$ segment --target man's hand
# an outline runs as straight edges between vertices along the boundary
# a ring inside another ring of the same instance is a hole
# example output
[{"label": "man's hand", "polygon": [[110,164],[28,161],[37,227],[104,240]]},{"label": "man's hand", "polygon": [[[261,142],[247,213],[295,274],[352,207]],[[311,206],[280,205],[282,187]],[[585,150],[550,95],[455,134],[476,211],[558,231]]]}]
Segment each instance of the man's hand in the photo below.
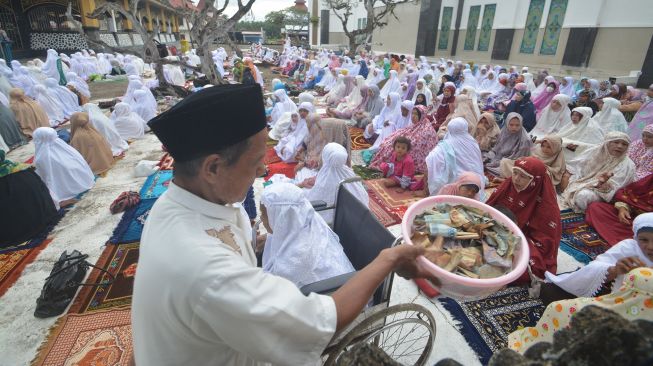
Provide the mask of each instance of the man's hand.
[{"label": "man's hand", "polygon": [[434,275],[429,272],[416,261],[417,257],[423,255],[425,250],[424,247],[405,244],[385,250],[383,254],[386,254],[393,263],[393,270],[400,276],[407,279],[418,278],[426,278],[438,286],[439,281]]}]

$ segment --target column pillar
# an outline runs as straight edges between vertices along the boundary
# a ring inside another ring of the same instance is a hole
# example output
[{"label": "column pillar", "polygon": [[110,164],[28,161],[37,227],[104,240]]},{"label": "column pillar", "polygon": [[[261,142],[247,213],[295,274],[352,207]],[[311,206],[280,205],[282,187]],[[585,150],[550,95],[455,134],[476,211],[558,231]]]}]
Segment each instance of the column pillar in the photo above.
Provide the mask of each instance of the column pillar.
[{"label": "column pillar", "polygon": [[161,14],[161,23],[162,21],[161,32],[163,33],[167,33],[167,21],[164,10],[162,7],[160,12]]},{"label": "column pillar", "polygon": [[[123,21],[123,30],[128,31],[133,29],[132,26],[132,22],[125,18]],[[127,0],[123,0],[123,5],[124,9],[128,12],[130,11],[129,5],[129,1]]]},{"label": "column pillar", "polygon": [[83,27],[86,28],[99,29],[99,21],[96,19],[89,18],[87,15],[91,14],[96,8],[94,0],[79,0],[79,4]]},{"label": "column pillar", "polygon": [[148,32],[152,32],[153,30],[153,20],[151,12],[150,3],[149,1],[146,1],[146,15],[148,20],[147,24],[146,29]]}]

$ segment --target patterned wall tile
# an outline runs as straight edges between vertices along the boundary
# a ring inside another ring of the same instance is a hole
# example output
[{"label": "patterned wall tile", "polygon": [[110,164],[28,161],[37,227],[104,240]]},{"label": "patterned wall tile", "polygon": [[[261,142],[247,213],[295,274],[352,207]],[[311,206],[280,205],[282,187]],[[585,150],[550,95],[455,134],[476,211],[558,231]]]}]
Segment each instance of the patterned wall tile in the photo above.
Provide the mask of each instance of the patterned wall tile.
[{"label": "patterned wall tile", "polygon": [[144,42],[140,34],[138,34],[134,33],[133,35],[132,33],[133,41],[134,45],[144,45]]},{"label": "patterned wall tile", "polygon": [[100,35],[100,39],[110,46],[115,47],[117,47],[118,46],[114,37],[113,34],[107,33],[101,33]]},{"label": "patterned wall tile", "polygon": [[531,0],[529,8],[522,41],[520,48],[520,53],[530,54],[534,53],[535,48],[540,25],[544,10],[545,0]]},{"label": "patterned wall tile", "polygon": [[477,50],[480,51],[488,51],[493,26],[493,22],[496,10],[496,4],[486,4],[484,8],[483,17]]},{"label": "patterned wall tile", "polygon": [[122,46],[133,46],[133,43],[131,38],[129,34],[123,33],[119,33],[117,34],[118,38],[118,41],[121,47]]},{"label": "patterned wall tile", "polygon": [[76,50],[87,49],[89,48],[85,38],[78,33],[67,33],[58,32],[54,33],[30,33],[30,48],[34,50],[48,49],[52,48],[58,50]]},{"label": "patterned wall tile", "polygon": [[476,6],[471,6],[468,19],[467,28],[464,46],[464,50],[473,50],[475,45],[476,35],[479,20],[480,16],[481,6],[480,5]]},{"label": "patterned wall tile", "polygon": [[547,18],[547,22],[543,39],[540,50],[540,55],[556,55],[560,33],[562,29],[567,6],[569,0],[552,0]]},{"label": "patterned wall tile", "polygon": [[442,22],[440,29],[440,32],[438,44],[438,49],[442,50],[446,50],[448,47],[449,34],[451,26],[453,11],[453,7],[443,7]]}]

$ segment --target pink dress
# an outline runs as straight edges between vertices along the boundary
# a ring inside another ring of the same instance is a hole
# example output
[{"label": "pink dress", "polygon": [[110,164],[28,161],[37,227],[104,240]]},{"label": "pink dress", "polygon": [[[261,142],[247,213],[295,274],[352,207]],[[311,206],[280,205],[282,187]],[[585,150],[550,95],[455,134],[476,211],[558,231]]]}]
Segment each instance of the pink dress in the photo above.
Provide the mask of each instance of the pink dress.
[{"label": "pink dress", "polygon": [[385,178],[390,178],[399,184],[404,189],[408,189],[412,190],[416,183],[415,178],[415,165],[413,159],[410,154],[406,154],[403,160],[398,160],[396,155],[393,151],[390,161],[381,163],[380,168]]}]

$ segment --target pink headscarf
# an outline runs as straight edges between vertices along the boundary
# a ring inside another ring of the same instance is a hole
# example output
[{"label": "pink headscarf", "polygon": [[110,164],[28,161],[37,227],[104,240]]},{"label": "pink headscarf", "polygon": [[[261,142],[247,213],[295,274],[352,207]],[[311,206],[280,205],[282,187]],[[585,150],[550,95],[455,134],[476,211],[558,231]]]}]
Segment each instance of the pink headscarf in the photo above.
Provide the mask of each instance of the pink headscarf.
[{"label": "pink headscarf", "polygon": [[[478,174],[471,172],[467,171],[461,173],[456,181],[452,183],[444,185],[439,191],[437,195],[458,195],[459,190],[460,186],[465,185],[476,185],[479,189],[479,194],[482,187],[480,177]],[[478,192],[474,199],[479,200],[479,196]]]},{"label": "pink headscarf", "polygon": [[338,56],[334,55],[332,55],[329,64],[329,68],[333,69],[337,68],[341,66]]},{"label": "pink headscarf", "polygon": [[559,94],[559,83],[556,79],[547,83],[547,88],[552,82],[555,86],[554,91],[550,92],[546,90],[542,91],[538,96],[533,99],[533,103],[536,109],[537,113],[537,118],[539,119],[540,114],[549,104],[555,95]]}]

